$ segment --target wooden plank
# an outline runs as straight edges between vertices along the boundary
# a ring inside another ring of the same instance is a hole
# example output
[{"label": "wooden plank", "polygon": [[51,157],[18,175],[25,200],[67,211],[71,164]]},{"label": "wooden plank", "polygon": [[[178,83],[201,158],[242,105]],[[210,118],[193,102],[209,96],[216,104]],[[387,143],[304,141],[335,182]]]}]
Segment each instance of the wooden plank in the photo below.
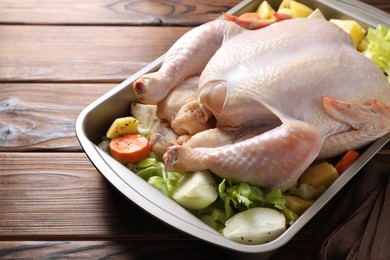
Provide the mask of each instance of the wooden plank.
[{"label": "wooden plank", "polygon": [[[239,0],[218,0],[214,1],[204,0],[200,1],[194,0],[177,1],[173,0],[157,1],[130,1],[96,0],[83,1],[71,0],[62,0],[52,1],[48,0],[32,1],[27,2],[20,0],[0,0],[0,7],[1,13],[0,20],[0,24],[85,24],[104,25],[108,24],[117,25],[181,25],[194,26],[205,22],[214,19],[241,1]],[[371,4],[390,13],[390,4],[388,0],[364,0],[362,1]]]},{"label": "wooden plank", "polygon": [[[256,259],[256,255],[242,254],[217,247],[195,239],[181,240],[155,240],[152,239],[148,240],[93,241],[0,241],[0,259],[64,259],[107,259],[154,259],[157,255],[159,259],[220,259],[221,257],[226,260],[235,259]],[[293,245],[288,244],[277,250],[268,260],[305,259],[305,255],[309,244],[305,241],[298,241]]]},{"label": "wooden plank", "polygon": [[0,81],[15,81],[56,82],[60,81],[75,82],[120,82],[136,72],[167,51],[172,44],[182,35],[191,28],[187,27],[126,27],[92,26],[77,27],[73,26],[12,26],[2,25],[0,29]]},{"label": "wooden plank", "polygon": [[384,11],[388,13],[390,13],[390,1],[386,0],[361,0],[361,1],[373,6]]},{"label": "wooden plank", "polygon": [[0,241],[0,258],[3,259],[192,259],[196,260],[203,259],[218,259],[222,258],[228,260],[233,258],[232,252],[218,248],[197,240],[177,240],[171,241],[151,240],[149,241],[9,241]]},{"label": "wooden plank", "polygon": [[181,25],[194,26],[216,18],[229,9],[241,1],[239,0],[216,0],[212,1],[206,0],[190,0],[178,1],[174,0],[154,1],[131,1],[97,0],[82,1],[74,0],[59,0],[53,1],[49,0],[31,1],[28,2],[20,0],[0,0],[0,7],[1,13],[0,20],[0,24],[84,24],[105,25],[109,24],[116,25]]},{"label": "wooden plank", "polygon": [[25,151],[34,150],[46,150],[81,151],[81,148],[75,136],[75,122],[80,112],[88,105],[108,91],[113,88],[117,84],[56,84],[32,83],[28,84],[16,83],[9,83],[5,84],[1,84],[0,103],[0,151],[12,151],[21,150]]},{"label": "wooden plank", "polygon": [[34,240],[38,239],[49,240],[68,239],[72,240],[83,239],[108,239],[149,240],[151,236],[155,239],[189,239],[189,237],[154,218],[136,206],[114,189],[98,172],[83,153],[0,153],[0,240]]}]

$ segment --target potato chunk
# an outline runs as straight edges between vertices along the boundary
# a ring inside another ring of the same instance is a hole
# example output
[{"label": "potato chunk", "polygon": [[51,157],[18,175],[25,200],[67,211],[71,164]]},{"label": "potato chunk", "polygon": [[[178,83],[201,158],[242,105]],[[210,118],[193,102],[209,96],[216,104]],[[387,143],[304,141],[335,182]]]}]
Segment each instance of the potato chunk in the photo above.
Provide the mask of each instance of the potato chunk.
[{"label": "potato chunk", "polygon": [[318,164],[314,165],[313,165],[304,171],[300,178],[300,183],[302,184],[306,184],[311,185],[316,187],[320,187],[323,186],[327,188],[328,187],[339,177],[338,173],[335,167],[332,165],[326,162]]},{"label": "potato chunk", "polygon": [[133,117],[129,116],[130,117],[123,117],[115,119],[106,134],[107,138],[111,139],[126,135],[127,134],[132,134],[136,133],[138,124],[139,124],[139,121]]},{"label": "potato chunk", "polygon": [[330,19],[330,21],[338,26],[348,33],[351,37],[354,43],[355,47],[357,47],[363,39],[366,33],[366,30],[354,20],[346,20],[334,19]]},{"label": "potato chunk", "polygon": [[272,18],[275,11],[267,1],[263,1],[258,8],[257,11],[256,11],[261,19],[270,19]]},{"label": "potato chunk", "polygon": [[290,7],[292,15],[295,18],[305,18],[309,16],[313,11],[312,9],[305,5],[296,1],[291,0],[290,3]]},{"label": "potato chunk", "polygon": [[287,195],[287,201],[289,209],[299,216],[305,211],[312,205],[314,201],[312,200],[307,200],[297,197],[298,196]]}]

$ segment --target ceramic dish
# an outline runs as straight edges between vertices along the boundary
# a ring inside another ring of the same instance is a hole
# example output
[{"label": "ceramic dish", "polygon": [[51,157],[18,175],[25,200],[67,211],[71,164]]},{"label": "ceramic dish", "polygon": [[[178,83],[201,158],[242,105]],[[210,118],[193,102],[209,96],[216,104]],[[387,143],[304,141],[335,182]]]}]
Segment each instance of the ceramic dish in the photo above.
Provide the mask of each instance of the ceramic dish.
[{"label": "ceramic dish", "polygon": [[[161,193],[135,174],[131,173],[129,169],[122,165],[100,150],[97,145],[105,134],[111,123],[114,119],[123,116],[127,116],[130,110],[130,104],[136,100],[132,90],[132,83],[142,75],[158,69],[162,62],[163,56],[154,61],[85,108],[78,117],[76,124],[76,133],[80,143],[88,157],[102,175],[126,197],[148,212],[162,221],[188,234],[218,246],[240,253],[254,254],[256,257],[265,258],[284,245],[326,204],[389,140],[390,134],[379,139],[365,150],[353,165],[348,168],[302,216],[277,239],[268,243],[260,245],[246,245],[237,243],[227,239],[176,203]],[[354,0],[301,0],[300,2],[305,4],[314,9],[319,8],[327,18],[352,18],[364,26],[376,27],[380,23],[390,27],[390,15],[375,8]],[[255,10],[261,1],[251,1],[245,0],[227,12],[237,14]],[[268,0],[270,4],[276,7],[280,4],[281,0]]]}]

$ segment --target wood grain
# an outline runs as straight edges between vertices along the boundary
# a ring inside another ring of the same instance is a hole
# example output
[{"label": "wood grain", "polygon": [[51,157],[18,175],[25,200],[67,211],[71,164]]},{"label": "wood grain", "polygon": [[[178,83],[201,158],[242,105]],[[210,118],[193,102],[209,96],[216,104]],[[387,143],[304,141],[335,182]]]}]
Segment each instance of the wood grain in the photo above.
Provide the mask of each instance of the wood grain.
[{"label": "wood grain", "polygon": [[0,102],[0,151],[14,151],[21,150],[25,151],[38,150],[51,150],[82,151],[75,136],[75,129],[74,124],[80,112],[88,105],[108,91],[113,88],[116,84],[56,84],[34,83],[25,84],[19,83],[9,83],[1,85]]},{"label": "wood grain", "polygon": [[203,242],[195,240],[175,240],[171,241],[152,240],[148,241],[34,241],[0,242],[0,258],[3,259],[94,259],[154,259],[192,259],[196,260],[203,259],[233,259],[233,254],[219,248],[211,246]]},{"label": "wood grain", "polygon": [[[0,20],[0,24],[8,24],[73,25],[150,25],[157,26],[162,25],[195,26],[216,18],[241,1],[239,0],[218,0],[214,1],[204,0],[186,0],[182,1],[174,0],[155,1],[109,0],[91,0],[87,1],[67,0],[59,0],[55,1],[45,0],[36,1],[8,0],[0,0],[0,7],[1,13]],[[390,4],[388,0],[361,0],[384,10],[390,13]]]},{"label": "wood grain", "polygon": [[186,27],[165,27],[161,28],[155,27],[116,27],[104,26],[100,27],[88,26],[84,27],[66,26],[8,26],[2,25],[0,29],[1,40],[0,45],[0,81],[35,82],[115,82],[119,83],[136,72],[167,51],[174,42],[190,28]]},{"label": "wood grain", "polygon": [[175,238],[188,239],[189,237],[158,221],[123,197],[101,176],[83,153],[0,153],[0,240],[9,239],[44,239],[48,240],[65,239],[121,239],[134,240],[165,239]]},{"label": "wood grain", "polygon": [[198,1],[194,0],[189,0],[139,1],[125,0],[121,1],[117,0],[90,0],[86,1],[70,0],[58,0],[54,1],[48,0],[33,1],[11,0],[0,0],[0,7],[1,13],[0,20],[0,24],[54,24],[83,25],[181,25],[194,26],[216,18],[236,4],[241,0],[202,0]]}]

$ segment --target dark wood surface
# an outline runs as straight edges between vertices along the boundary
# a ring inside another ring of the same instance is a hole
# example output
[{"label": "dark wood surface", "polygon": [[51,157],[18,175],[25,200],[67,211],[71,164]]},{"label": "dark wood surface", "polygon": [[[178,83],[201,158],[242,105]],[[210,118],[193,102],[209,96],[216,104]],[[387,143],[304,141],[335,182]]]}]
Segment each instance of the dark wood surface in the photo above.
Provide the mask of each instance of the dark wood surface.
[{"label": "dark wood surface", "polygon": [[[28,1],[0,0],[0,255],[0,259],[29,258],[104,258],[143,259],[149,257],[179,259],[207,259],[218,257],[232,258],[229,252],[193,238],[159,221],[143,211],[119,194],[97,171],[83,152],[75,136],[74,124],[78,115],[84,107],[163,53],[184,33],[195,26],[218,17],[222,12],[237,4],[240,0],[185,0],[128,1],[98,0],[83,1],[71,0],[36,0]],[[307,242],[313,239],[316,233],[315,226],[324,223],[318,222],[309,224],[286,245],[276,252],[272,259],[299,259],[307,249]],[[390,2],[386,0],[364,0],[370,4],[390,13]],[[385,146],[378,155],[384,160],[390,160],[389,146]]]}]

